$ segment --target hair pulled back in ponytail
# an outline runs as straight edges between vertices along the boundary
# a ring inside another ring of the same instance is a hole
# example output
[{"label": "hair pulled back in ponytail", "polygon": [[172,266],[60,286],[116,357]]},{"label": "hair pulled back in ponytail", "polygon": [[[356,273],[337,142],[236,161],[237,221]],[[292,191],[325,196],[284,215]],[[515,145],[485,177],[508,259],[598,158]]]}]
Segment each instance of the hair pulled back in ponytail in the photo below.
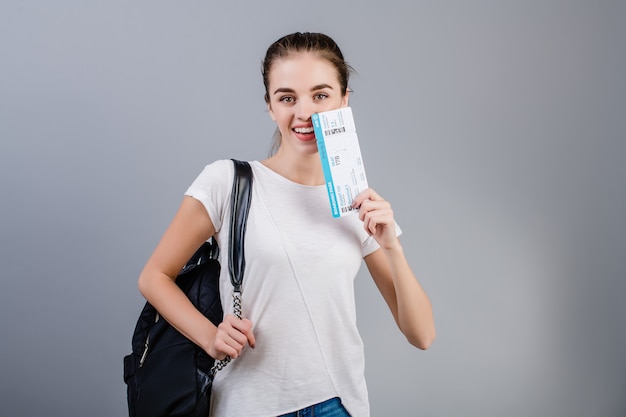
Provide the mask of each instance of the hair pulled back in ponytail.
[{"label": "hair pulled back in ponytail", "polygon": [[[332,64],[336,69],[341,88],[341,94],[344,95],[348,92],[348,83],[350,75],[353,71],[352,67],[346,62],[342,53],[336,42],[330,37],[322,33],[302,32],[296,32],[282,37],[269,46],[262,64],[262,73],[265,90],[264,100],[269,104],[269,75],[272,69],[272,65],[278,60],[283,59],[295,54],[305,52],[313,53],[326,60]],[[270,154],[273,154],[279,148],[281,137],[278,128],[274,136],[274,142]]]}]

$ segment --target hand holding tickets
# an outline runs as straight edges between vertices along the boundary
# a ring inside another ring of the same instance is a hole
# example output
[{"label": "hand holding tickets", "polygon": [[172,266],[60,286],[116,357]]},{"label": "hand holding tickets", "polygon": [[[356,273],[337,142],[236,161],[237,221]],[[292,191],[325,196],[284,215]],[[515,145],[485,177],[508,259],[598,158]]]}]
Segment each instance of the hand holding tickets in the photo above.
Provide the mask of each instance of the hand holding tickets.
[{"label": "hand holding tickets", "polygon": [[340,217],[354,210],[352,206],[353,199],[362,191],[368,188],[366,177],[351,107],[345,107],[335,110],[313,114],[312,119],[316,139],[321,160],[333,217]]}]

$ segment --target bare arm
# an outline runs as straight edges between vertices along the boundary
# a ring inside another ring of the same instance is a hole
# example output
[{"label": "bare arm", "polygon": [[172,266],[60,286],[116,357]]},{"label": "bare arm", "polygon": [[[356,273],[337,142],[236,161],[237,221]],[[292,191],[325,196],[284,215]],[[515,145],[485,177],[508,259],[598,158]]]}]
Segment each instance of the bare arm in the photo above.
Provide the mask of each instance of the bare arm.
[{"label": "bare arm", "polygon": [[373,190],[369,189],[360,194],[355,200],[355,206],[360,206],[359,215],[364,224],[365,229],[377,240],[381,248],[365,257],[366,264],[378,288],[390,309],[393,316],[399,328],[411,344],[421,349],[427,349],[432,343],[436,336],[432,307],[430,300],[413,273],[407,261],[401,244],[396,234],[395,223],[390,205]]},{"label": "bare arm", "polygon": [[399,328],[411,344],[421,349],[427,349],[433,342],[436,334],[431,303],[427,295],[413,274],[406,260],[401,245],[397,249],[389,250],[379,249],[365,258],[366,264],[379,290],[383,296]]},{"label": "bare arm", "polygon": [[224,322],[217,327],[198,311],[175,283],[175,278],[184,265],[200,246],[205,241],[215,233],[215,228],[203,205],[194,198],[185,196],[177,213],[141,272],[138,283],[140,291],[143,295],[169,323],[189,339],[204,349],[208,354],[217,359],[223,359],[226,355],[237,358],[246,342],[254,347],[254,337],[251,330],[252,325],[248,319],[239,320],[231,316],[225,317]]}]

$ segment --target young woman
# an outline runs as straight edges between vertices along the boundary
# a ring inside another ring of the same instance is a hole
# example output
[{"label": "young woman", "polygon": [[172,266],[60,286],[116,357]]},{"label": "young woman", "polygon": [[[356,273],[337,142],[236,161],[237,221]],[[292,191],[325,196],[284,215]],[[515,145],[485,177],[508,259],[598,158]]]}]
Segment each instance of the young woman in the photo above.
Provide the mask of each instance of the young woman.
[{"label": "young woman", "polygon": [[[362,341],[357,330],[353,282],[363,260],[392,313],[399,328],[411,344],[421,349],[427,349],[436,336],[430,301],[410,269],[398,237],[399,233],[390,204],[370,188],[354,199],[355,214],[332,218],[311,120],[311,114],[347,106],[349,97],[348,81],[350,69],[336,43],[330,37],[317,33],[294,33],[281,38],[269,47],[263,65],[265,97],[270,116],[277,123],[276,152],[268,159],[251,162],[254,176],[253,194],[246,235],[246,268],[243,283],[243,320],[227,314],[218,328],[195,309],[174,283],[177,273],[200,245],[213,236],[223,249],[228,246],[229,202],[233,173],[232,161],[219,160],[205,167],[189,188],[177,213],[140,275],[139,288],[148,301],[175,327],[217,360],[229,356],[234,360],[216,375],[212,392],[212,416],[294,416],[306,409],[316,416],[369,416],[368,396],[364,376],[364,355]],[[224,312],[232,312],[231,288],[227,267],[227,251],[222,250],[221,292]]]}]

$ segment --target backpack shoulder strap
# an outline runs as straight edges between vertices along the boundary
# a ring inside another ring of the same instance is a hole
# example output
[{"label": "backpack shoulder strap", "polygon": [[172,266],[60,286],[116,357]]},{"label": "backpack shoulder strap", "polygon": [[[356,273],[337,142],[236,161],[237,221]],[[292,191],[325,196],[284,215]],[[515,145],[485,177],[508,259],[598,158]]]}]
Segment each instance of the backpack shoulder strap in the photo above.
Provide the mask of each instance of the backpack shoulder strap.
[{"label": "backpack shoulder strap", "polygon": [[244,241],[247,221],[251,200],[253,178],[251,166],[248,162],[233,159],[234,167],[234,178],[231,199],[231,218],[229,234],[229,270],[231,282],[234,288],[234,293],[241,293],[241,288],[245,267]]}]

